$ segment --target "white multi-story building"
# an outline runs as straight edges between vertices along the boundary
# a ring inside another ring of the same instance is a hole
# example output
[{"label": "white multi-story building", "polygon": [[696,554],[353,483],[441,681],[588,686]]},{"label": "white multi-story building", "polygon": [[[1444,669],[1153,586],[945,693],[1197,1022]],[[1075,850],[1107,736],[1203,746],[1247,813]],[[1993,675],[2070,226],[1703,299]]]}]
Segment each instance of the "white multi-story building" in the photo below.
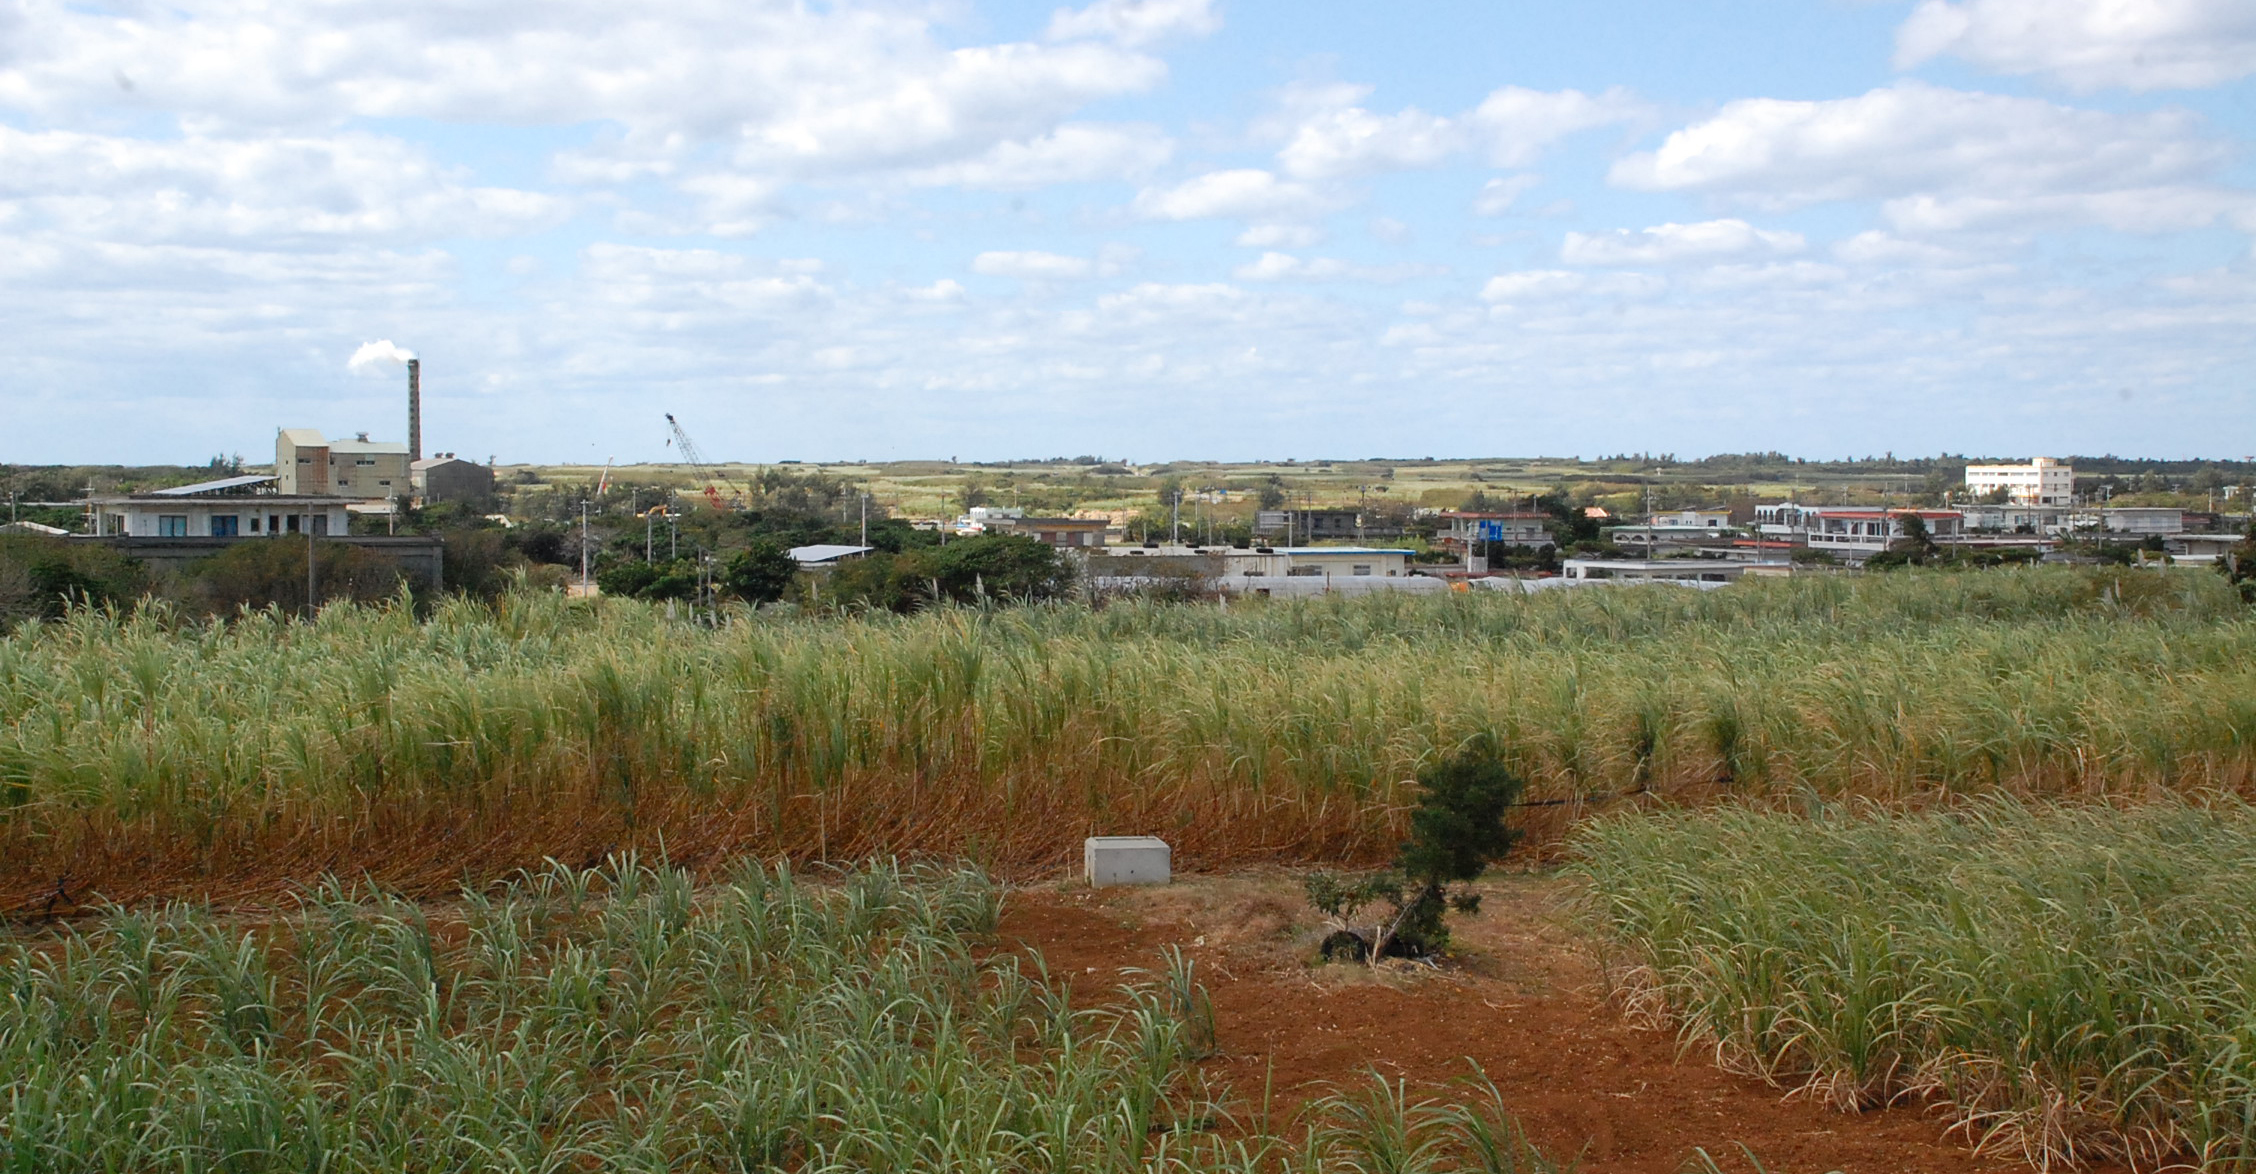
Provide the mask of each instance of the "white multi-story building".
[{"label": "white multi-story building", "polygon": [[1969,493],[1979,497],[2003,490],[2013,504],[2066,507],[2074,502],[2074,468],[2050,458],[2039,457],[2025,465],[1968,465],[1965,472],[1965,487]]}]

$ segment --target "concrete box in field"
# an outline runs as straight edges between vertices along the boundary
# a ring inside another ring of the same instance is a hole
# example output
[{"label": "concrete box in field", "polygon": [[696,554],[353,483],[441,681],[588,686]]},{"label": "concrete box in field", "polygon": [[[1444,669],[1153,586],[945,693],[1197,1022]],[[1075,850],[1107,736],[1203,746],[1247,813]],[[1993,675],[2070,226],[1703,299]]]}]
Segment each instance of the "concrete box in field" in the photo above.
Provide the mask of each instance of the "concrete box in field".
[{"label": "concrete box in field", "polygon": [[1170,882],[1171,849],[1163,839],[1146,836],[1101,836],[1086,838],[1084,846],[1085,877],[1092,886],[1147,884],[1165,884]]}]

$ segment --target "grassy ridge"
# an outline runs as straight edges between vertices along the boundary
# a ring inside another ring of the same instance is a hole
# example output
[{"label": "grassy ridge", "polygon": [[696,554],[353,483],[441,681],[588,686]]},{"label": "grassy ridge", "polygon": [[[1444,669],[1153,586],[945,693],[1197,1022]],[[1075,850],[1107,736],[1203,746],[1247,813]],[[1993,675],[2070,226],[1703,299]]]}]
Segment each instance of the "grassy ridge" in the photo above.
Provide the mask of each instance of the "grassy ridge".
[{"label": "grassy ridge", "polygon": [[1597,918],[1628,964],[1616,975],[1634,1004],[1679,1024],[1688,1039],[1711,1043],[1727,1064],[1804,1088],[1850,1109],[1908,1095],[1937,1095],[1955,1104],[1971,1139],[2046,1162],[2128,1158],[2141,1168],[2189,1158],[2206,1171],[2256,1168],[2256,840],[2256,810],[2234,802],[2202,809],[2167,803],[2115,810],[1989,802],[1951,813],[1788,816],[1727,809],[1697,815],[1612,817],[1587,824],[1579,841]]},{"label": "grassy ridge", "polygon": [[492,876],[554,856],[580,861],[662,839],[675,860],[744,851],[830,859],[894,852],[964,853],[1006,870],[1060,863],[1092,829],[1170,834],[1187,861],[1374,856],[1392,846],[1396,787],[1429,756],[1484,731],[1512,750],[1536,797],[1570,799],[1645,787],[1703,795],[1791,788],[1886,797],[1988,789],[2051,794],[2246,787],[2256,753],[2256,622],[2215,575],[2046,569],[1981,575],[1906,575],[1743,584],[1717,593],[1642,589],[1202,606],[1049,607],[842,619],[741,618],[716,631],[674,622],[649,606],[516,595],[495,609],[455,602],[423,622],[401,609],[333,606],[310,626],[259,613],[222,625],[84,612],[0,638],[0,908],[69,900],[92,885],[124,896],[132,877],[376,872],[392,883],[450,889],[466,871]]},{"label": "grassy ridge", "polygon": [[978,873],[864,868],[835,886],[809,887],[786,870],[741,866],[720,887],[694,894],[687,872],[616,862],[596,872],[554,866],[446,912],[326,884],[279,922],[243,927],[188,906],[112,915],[82,932],[0,945],[0,1167],[11,1171],[371,1174],[428,1170],[1193,1172],[1552,1171],[1497,1104],[1413,1102],[1399,1085],[1319,1103],[1294,1142],[1257,1128],[1218,1135],[1226,1115],[1189,1063],[1212,1045],[1211,1011],[1180,958],[1115,1004],[1087,1011],[1012,954],[977,950],[996,920],[1001,892]]}]

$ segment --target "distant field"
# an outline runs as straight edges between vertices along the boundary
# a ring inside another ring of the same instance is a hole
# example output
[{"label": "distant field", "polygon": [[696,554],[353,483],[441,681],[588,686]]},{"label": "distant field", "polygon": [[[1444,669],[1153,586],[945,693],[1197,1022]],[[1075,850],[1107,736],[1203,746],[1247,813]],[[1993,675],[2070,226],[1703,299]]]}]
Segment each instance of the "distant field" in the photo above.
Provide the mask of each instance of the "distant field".
[{"label": "distant field", "polygon": [[[1641,486],[1648,479],[1659,485],[1663,504],[1706,504],[1759,494],[1767,499],[1855,501],[1905,500],[1927,482],[1907,474],[1843,472],[1819,467],[1764,471],[1759,478],[1692,466],[1654,466],[1631,461],[1583,461],[1543,458],[1408,461],[1180,462],[1137,466],[1036,463],[957,464],[943,461],[804,463],[767,467],[828,474],[864,486],[876,501],[906,516],[932,516],[960,512],[960,494],[968,480],[983,486],[998,505],[1014,505],[1014,493],[1046,500],[1067,493],[1082,510],[1121,510],[1149,505],[1158,486],[1173,477],[1190,493],[1211,487],[1233,491],[1245,501],[1271,478],[1294,506],[1338,506],[1366,502],[1454,508],[1476,491],[1493,496],[1532,495],[1567,488],[1620,496],[1620,506],[1642,505]],[[705,480],[689,465],[629,465],[609,470],[614,481],[691,487]],[[572,487],[594,484],[606,472],[601,465],[538,465],[502,469],[505,476],[520,468],[540,483]],[[761,466],[727,463],[712,467],[725,477],[744,481]]]},{"label": "distant field", "polygon": [[2256,616],[2212,573],[2053,569],[1758,582],[1709,593],[1648,589],[1232,605],[1059,606],[836,619],[739,614],[718,631],[668,619],[662,607],[537,595],[445,604],[426,621],[397,608],[332,607],[312,626],[261,613],[220,625],[87,613],[0,637],[0,909],[69,909],[90,896],[213,891],[361,870],[421,892],[557,858],[582,863],[636,845],[693,863],[747,851],[808,861],[897,852],[966,855],[1012,875],[1061,867],[1088,832],[1160,832],[1192,867],[1266,860],[1377,860],[1395,843],[1402,783],[1429,756],[1485,731],[1508,746],[1548,814],[1570,816],[1629,792],[1699,803],[1730,796],[2114,795],[2248,789],[2256,763]]},{"label": "distant field", "polygon": [[1932,1095],[1954,1105],[1967,1140],[2047,1166],[2116,1159],[2142,1169],[2248,1170],[2256,1158],[2256,810],[2235,801],[2198,809],[2167,802],[2125,809],[1995,803],[1924,815],[1837,810],[1810,818],[1739,811],[1599,819],[1577,841],[1597,923],[1617,948],[1616,976],[1631,1004],[1676,1024],[1700,1051],[1850,1110]]}]

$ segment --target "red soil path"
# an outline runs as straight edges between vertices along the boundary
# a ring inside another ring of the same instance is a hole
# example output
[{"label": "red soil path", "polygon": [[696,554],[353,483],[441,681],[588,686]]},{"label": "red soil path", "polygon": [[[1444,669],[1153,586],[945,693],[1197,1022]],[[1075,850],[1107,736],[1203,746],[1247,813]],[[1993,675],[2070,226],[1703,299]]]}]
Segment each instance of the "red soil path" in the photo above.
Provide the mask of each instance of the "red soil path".
[{"label": "red soil path", "polygon": [[1435,1084],[1467,1074],[1467,1056],[1481,1065],[1534,1139],[1556,1158],[1581,1154],[1583,1171],[1676,1174],[1701,1146],[1731,1171],[1750,1170],[1738,1147],[1745,1143],[1772,1174],[2019,1174],[2031,1167],[2009,1156],[1976,1157],[1939,1110],[1916,1105],[1848,1115],[1717,1068],[1700,1052],[1680,1053],[1673,1036],[1632,1026],[1605,1000],[1595,959],[1559,918],[1560,887],[1545,880],[1510,880],[1489,886],[1483,911],[1456,931],[1463,960],[1441,971],[1375,973],[1356,965],[1310,966],[1314,920],[1288,874],[1267,872],[1185,880],[1163,889],[1089,889],[1062,885],[1016,890],[1007,902],[1001,935],[1043,953],[1054,976],[1071,981],[1083,1003],[1108,997],[1131,967],[1157,968],[1162,947],[1176,945],[1192,958],[1215,1003],[1222,1055],[1207,1065],[1243,1102],[1259,1100],[1265,1079],[1272,1079],[1278,1122],[1306,1099],[1366,1079],[1368,1071]]}]

